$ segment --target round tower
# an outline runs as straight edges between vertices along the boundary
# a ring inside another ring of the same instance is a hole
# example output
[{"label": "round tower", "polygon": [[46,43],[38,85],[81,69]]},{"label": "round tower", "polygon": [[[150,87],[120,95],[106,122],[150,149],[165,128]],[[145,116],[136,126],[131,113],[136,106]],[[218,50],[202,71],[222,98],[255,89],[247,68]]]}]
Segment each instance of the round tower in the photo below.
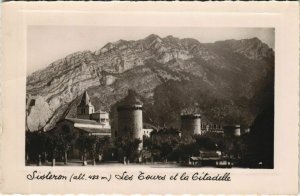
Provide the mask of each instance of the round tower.
[{"label": "round tower", "polygon": [[118,114],[118,136],[123,136],[128,135],[133,138],[136,139],[143,139],[143,133],[142,128],[143,130],[142,111],[142,105],[138,104],[137,104],[132,105],[120,106],[117,108]]},{"label": "round tower", "polygon": [[228,136],[240,136],[241,134],[241,126],[239,125],[225,125],[224,127],[223,125],[224,133]]},{"label": "round tower", "polygon": [[142,102],[138,99],[138,95],[134,92],[136,91],[129,90],[128,93],[127,97],[125,97],[123,101],[118,104],[117,111],[118,118],[117,123],[117,136],[120,137],[124,136],[128,136],[132,139],[139,139],[141,142],[138,149],[141,150],[143,145],[142,143],[143,141],[143,125],[142,106]]},{"label": "round tower", "polygon": [[239,125],[234,125],[233,135],[236,136],[240,136],[241,134],[241,126]]},{"label": "round tower", "polygon": [[193,135],[197,134],[200,135],[201,135],[201,115],[199,114],[184,114],[186,115],[181,115],[181,128],[182,136]]}]

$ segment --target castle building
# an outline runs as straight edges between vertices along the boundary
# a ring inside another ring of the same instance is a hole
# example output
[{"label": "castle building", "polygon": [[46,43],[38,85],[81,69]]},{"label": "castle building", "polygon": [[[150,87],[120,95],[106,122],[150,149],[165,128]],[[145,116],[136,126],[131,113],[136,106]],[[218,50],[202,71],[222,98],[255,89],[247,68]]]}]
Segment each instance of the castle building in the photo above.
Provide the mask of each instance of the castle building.
[{"label": "castle building", "polygon": [[94,113],[94,107],[91,102],[88,94],[86,90],[85,92],[84,92],[79,105],[77,107],[77,118],[82,119],[90,119],[90,114]]},{"label": "castle building", "polygon": [[154,130],[150,128],[151,129],[143,128],[143,135],[150,138],[151,136],[151,134]]},{"label": "castle building", "polygon": [[119,136],[125,135],[129,133],[134,138],[138,139],[142,139],[143,134],[143,130],[142,111],[142,105],[136,104],[133,105],[121,106],[117,108],[118,112],[118,130]]},{"label": "castle building", "polygon": [[[136,139],[143,140],[143,134],[144,136],[143,128],[142,109],[142,105],[138,104],[134,104],[130,105],[126,105],[118,107],[117,112],[118,110],[118,136],[128,136],[131,138]],[[142,147],[142,142],[139,147],[140,150]]]},{"label": "castle building", "polygon": [[[65,132],[70,132],[74,133],[75,137],[77,138],[83,135],[102,137],[111,137],[111,129],[109,119],[109,113],[102,111],[94,112],[94,107],[91,102],[88,93],[85,91],[82,96],[79,104],[77,107],[77,118],[66,118],[60,121],[56,124],[55,131],[62,133]],[[80,158],[79,150],[73,145],[70,157],[75,158]]]},{"label": "castle building", "polygon": [[224,133],[223,128],[223,126],[219,124],[213,123],[210,121],[204,118],[204,120],[202,117],[201,122],[201,130],[202,134],[211,133],[223,134]]},{"label": "castle building", "polygon": [[[88,94],[87,91],[85,91],[82,96],[79,104],[77,107],[77,119],[82,119],[89,120],[91,127],[95,127],[96,124],[98,129],[108,129],[110,130],[111,128],[109,120],[109,113],[100,110],[96,112],[94,111],[94,107],[92,104]],[[87,126],[89,125],[84,125]]]},{"label": "castle building", "polygon": [[224,126],[224,131],[225,135],[232,136],[241,136],[241,126],[239,125],[228,125]]},{"label": "castle building", "polygon": [[[103,126],[97,122],[93,120],[82,119],[74,118],[65,118],[57,123],[55,130],[56,132],[64,134],[65,133],[73,133],[74,137],[78,138],[84,135],[91,136],[96,136],[102,138],[107,137],[111,137],[111,130],[107,128],[103,128]],[[80,151],[76,145],[75,143],[71,148],[68,157],[72,158],[79,159],[81,158],[81,154]]]},{"label": "castle building", "polygon": [[152,133],[158,130],[158,128],[151,124],[144,122],[143,123],[143,135],[147,137],[151,138]]},{"label": "castle building", "polygon": [[[138,139],[142,141],[143,141],[144,130],[143,129],[143,119],[142,104],[140,100],[139,101],[133,91],[129,91],[128,94],[123,103],[120,103],[117,108],[118,115],[117,130],[117,136],[119,137],[128,136],[133,139]],[[141,141],[139,146],[139,150],[141,150],[143,145]]]},{"label": "castle building", "polygon": [[234,127],[234,131],[233,135],[236,136],[241,136],[241,126],[239,125],[235,125]]},{"label": "castle building", "polygon": [[93,121],[96,121],[102,128],[109,129],[111,128],[109,122],[109,114],[106,112],[100,110],[95,112],[95,109],[93,105],[87,92],[88,91],[85,91],[82,96],[79,104],[77,107],[77,118],[80,119],[85,119]]},{"label": "castle building", "polygon": [[182,114],[181,117],[181,128],[180,128],[182,136],[185,137],[183,136],[201,135],[201,115],[199,114]]},{"label": "castle building", "polygon": [[91,135],[103,137],[108,136],[106,137],[111,137],[111,132],[110,128],[107,128],[105,127],[101,124],[93,120],[82,119],[74,118],[66,118],[61,121],[58,122],[56,128],[58,130],[67,131],[71,131],[77,135],[77,136],[84,135],[88,135],[93,136]]},{"label": "castle building", "polygon": [[93,120],[101,124],[103,128],[111,129],[109,128],[111,128],[110,123],[109,117],[109,113],[100,110],[94,113],[90,114],[90,120]]}]

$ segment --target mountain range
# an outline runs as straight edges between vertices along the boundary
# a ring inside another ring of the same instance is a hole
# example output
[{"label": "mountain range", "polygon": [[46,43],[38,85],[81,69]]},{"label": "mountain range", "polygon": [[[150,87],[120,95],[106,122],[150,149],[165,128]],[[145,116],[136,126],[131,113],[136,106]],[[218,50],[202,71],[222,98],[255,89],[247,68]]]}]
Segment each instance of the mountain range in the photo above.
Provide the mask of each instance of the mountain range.
[{"label": "mountain range", "polygon": [[168,126],[179,127],[180,113],[184,111],[190,112],[195,111],[199,112],[212,122],[223,124],[243,124],[250,125],[258,114],[274,100],[274,50],[257,38],[219,41],[212,43],[202,43],[195,39],[189,38],[180,39],[172,36],[162,37],[152,34],[143,39],[126,41],[122,40],[112,43],[108,43],[100,49],[95,51],[84,51],[76,52],[54,62],[44,69],[35,72],[27,77],[26,90],[26,129],[30,131],[45,130],[51,130],[59,120],[66,117],[76,117],[76,107],[83,92],[87,91],[96,110],[104,110],[110,112],[112,123],[114,119],[115,105],[125,97],[129,89],[135,90],[143,103],[144,113],[144,122],[160,126]]}]

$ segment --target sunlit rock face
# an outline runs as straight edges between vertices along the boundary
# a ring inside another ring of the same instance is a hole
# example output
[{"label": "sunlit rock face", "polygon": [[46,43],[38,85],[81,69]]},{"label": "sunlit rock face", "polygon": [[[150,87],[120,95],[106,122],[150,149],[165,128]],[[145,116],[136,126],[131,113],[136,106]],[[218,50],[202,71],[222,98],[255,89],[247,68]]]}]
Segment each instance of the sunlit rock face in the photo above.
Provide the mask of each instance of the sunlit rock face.
[{"label": "sunlit rock face", "polygon": [[[132,41],[120,40],[116,42],[107,44],[98,50],[77,52],[69,55],[52,63],[47,67],[28,76],[26,88],[27,94],[27,121],[26,128],[31,131],[43,130],[47,131],[53,128],[57,121],[67,116],[75,118],[75,110],[78,99],[83,92],[87,90],[96,109],[110,111],[114,104],[125,97],[128,89],[133,89],[144,98],[146,112],[145,117],[148,121],[156,118],[158,110],[156,107],[158,96],[162,87],[165,92],[171,87],[164,87],[168,81],[175,81],[179,87],[163,97],[169,96],[176,101],[181,97],[185,99],[179,102],[178,108],[171,108],[172,103],[163,105],[171,111],[161,110],[162,116],[174,115],[189,104],[186,100],[201,97],[202,110],[213,117],[220,116],[226,121],[231,120],[223,117],[225,112],[231,112],[236,115],[229,106],[208,109],[204,104],[210,102],[212,96],[220,102],[230,103],[235,110],[240,110],[245,122],[251,122],[256,115],[261,104],[266,102],[273,90],[274,60],[274,54],[273,50],[256,38],[243,40],[228,40],[205,44],[191,38],[181,39],[170,36],[162,38],[153,34],[143,39]],[[185,98],[185,92],[179,92],[186,83],[195,84],[188,86],[192,92],[191,98]],[[173,124],[176,118],[167,119],[165,123]]]}]

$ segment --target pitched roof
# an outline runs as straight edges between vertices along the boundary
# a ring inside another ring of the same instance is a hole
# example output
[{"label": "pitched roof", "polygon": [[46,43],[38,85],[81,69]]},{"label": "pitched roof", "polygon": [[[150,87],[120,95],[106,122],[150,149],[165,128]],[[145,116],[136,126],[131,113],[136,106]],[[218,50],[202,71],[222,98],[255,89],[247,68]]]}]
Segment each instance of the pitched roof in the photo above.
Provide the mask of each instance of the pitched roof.
[{"label": "pitched roof", "polygon": [[84,106],[89,105],[90,107],[91,103],[88,93],[86,92],[88,91],[85,91],[82,96],[81,99],[79,106]]},{"label": "pitched roof", "polygon": [[84,124],[97,125],[102,125],[96,121],[92,120],[83,119],[71,118],[66,118],[64,119],[70,121],[74,123]]},{"label": "pitched roof", "polygon": [[124,99],[119,105],[123,106],[130,105],[142,105],[142,102],[139,97],[137,93],[133,90],[128,90],[128,94],[127,95]]},{"label": "pitched roof", "polygon": [[90,133],[97,133],[110,134],[111,132],[111,130],[106,128],[92,128],[80,127],[76,127],[77,129]]},{"label": "pitched roof", "polygon": [[104,114],[108,113],[108,112],[100,110],[98,110],[93,113],[96,113]]}]

